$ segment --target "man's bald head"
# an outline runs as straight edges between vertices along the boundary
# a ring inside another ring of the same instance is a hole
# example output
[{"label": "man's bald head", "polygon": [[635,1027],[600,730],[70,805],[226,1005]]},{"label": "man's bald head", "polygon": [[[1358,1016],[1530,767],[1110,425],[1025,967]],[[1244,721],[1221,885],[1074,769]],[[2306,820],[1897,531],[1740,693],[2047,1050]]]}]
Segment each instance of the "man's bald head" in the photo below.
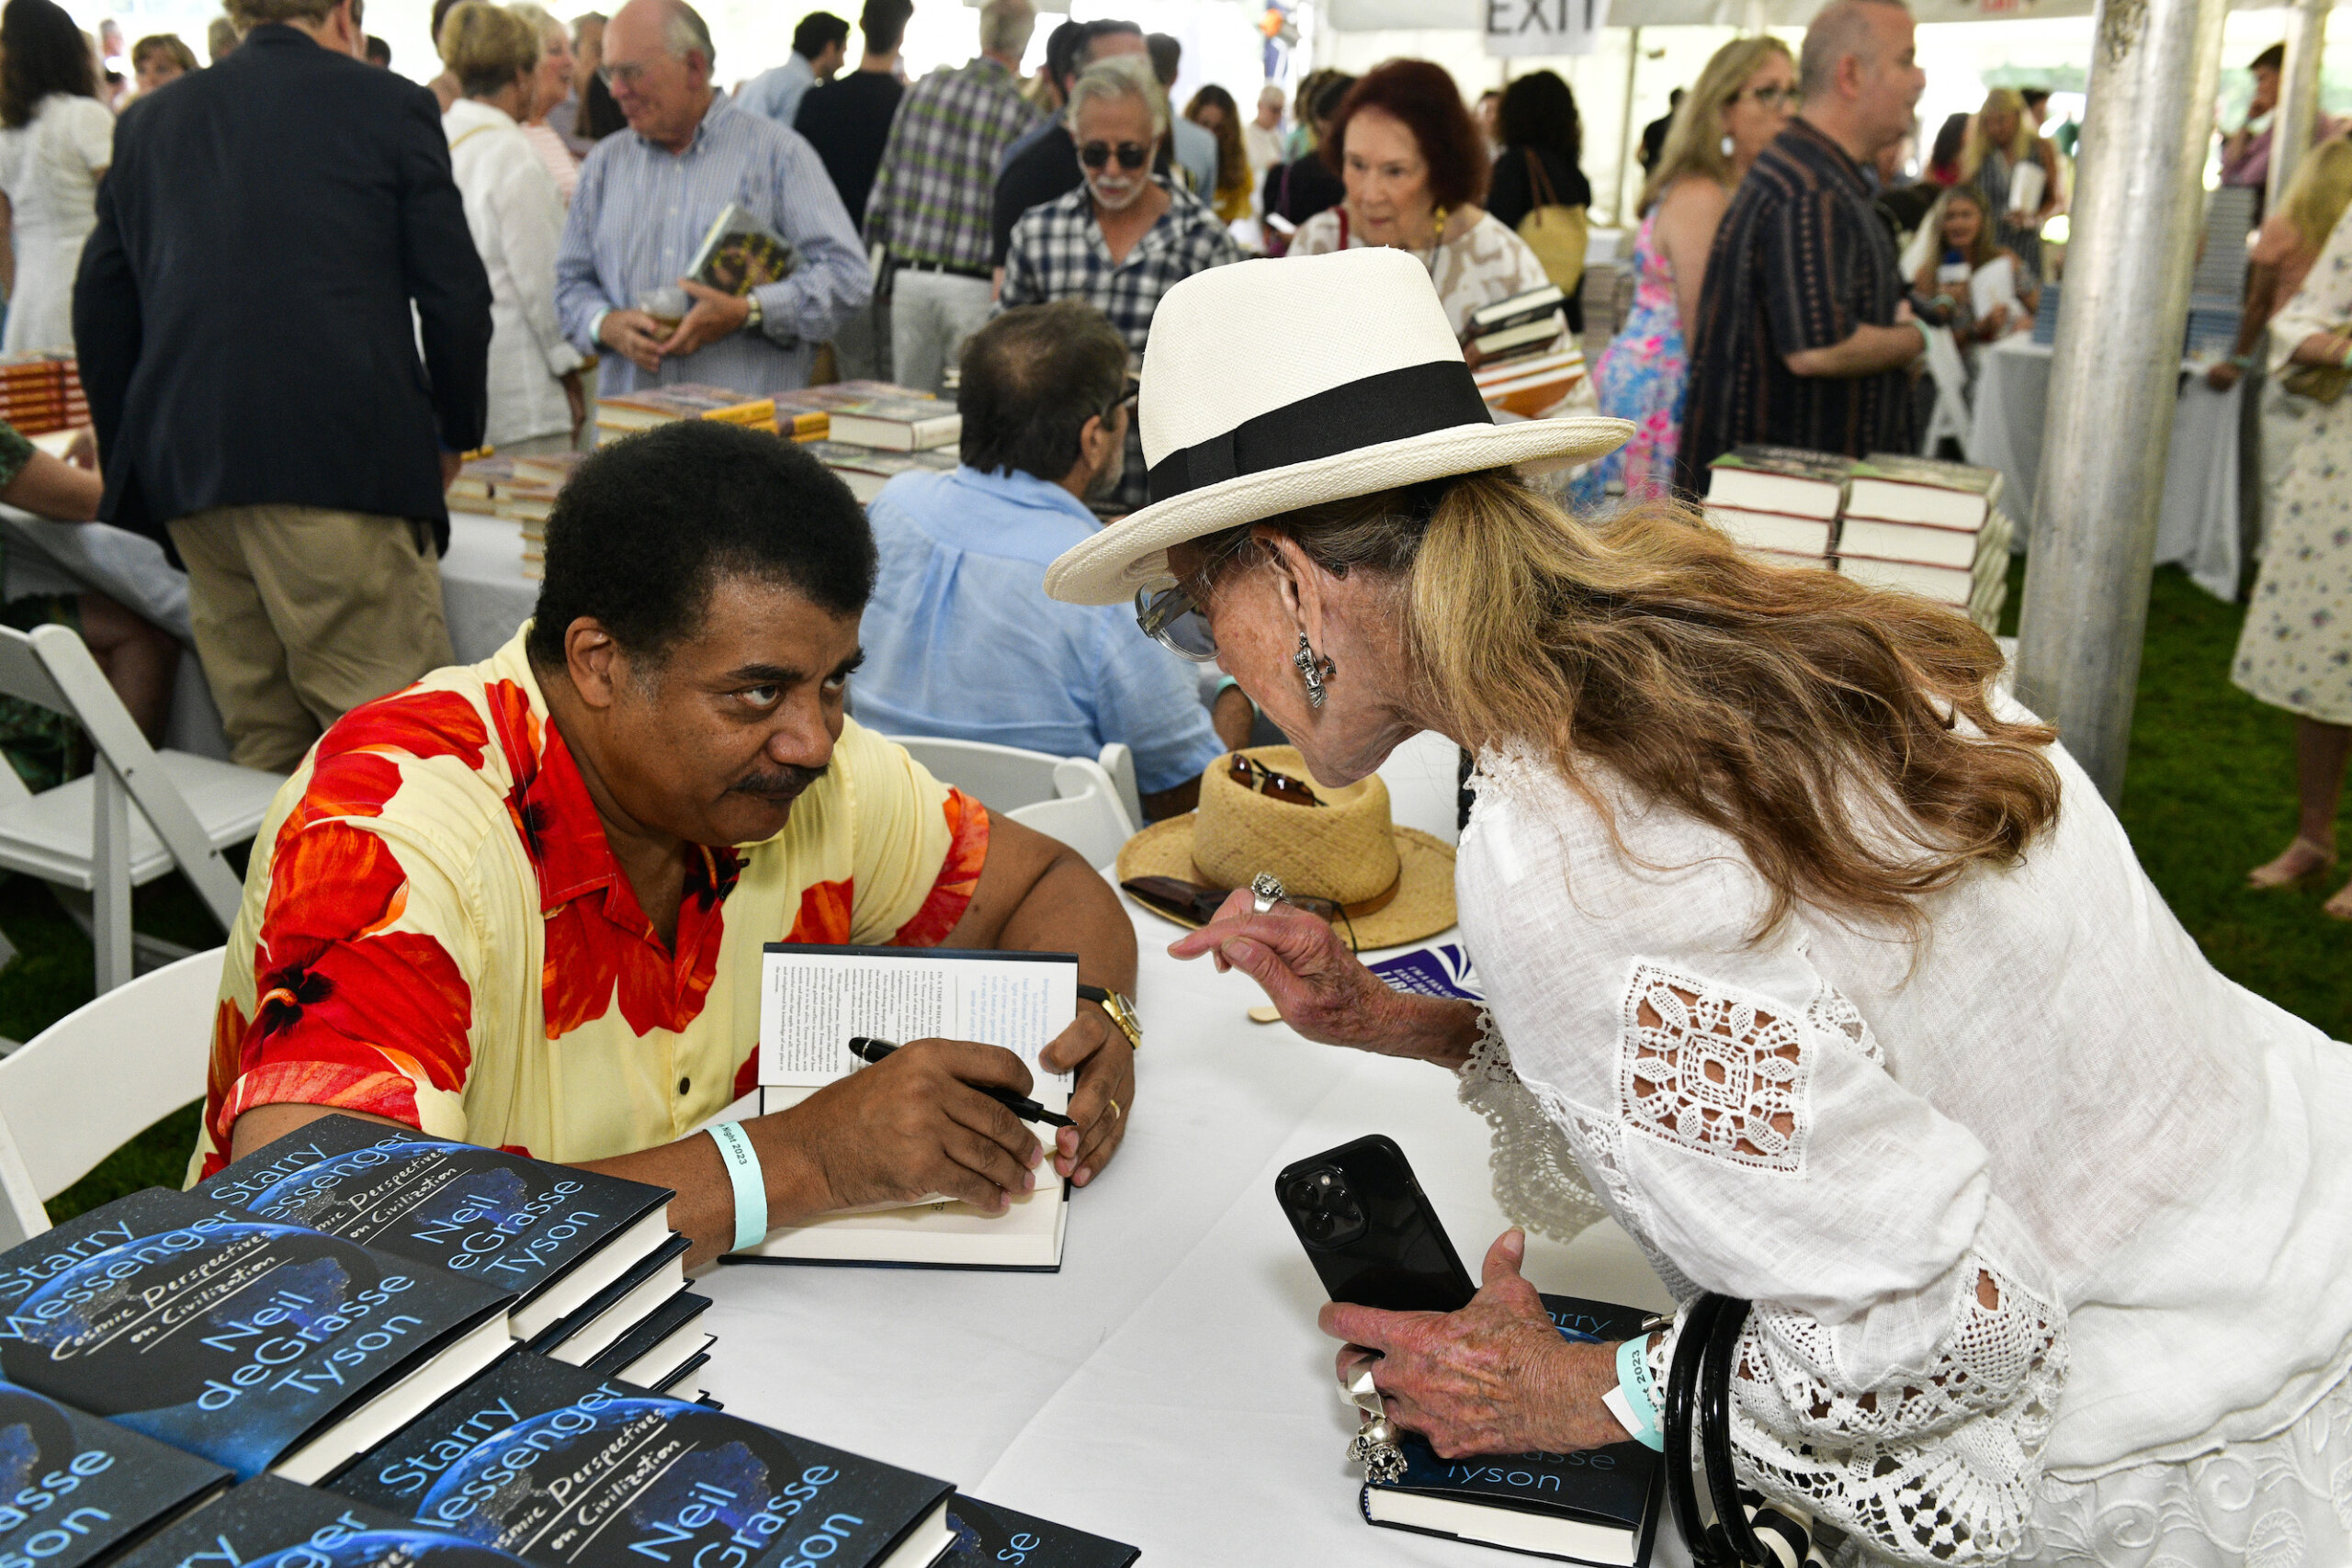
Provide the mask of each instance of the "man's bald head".
[{"label": "man's bald head", "polygon": [[1831,0],[1811,21],[1804,39],[1799,62],[1799,88],[1807,99],[1831,92],[1834,86],[1840,61],[1848,57],[1859,57],[1865,65],[1874,62],[1879,44],[1873,13],[1889,9],[1908,13],[1902,0]]},{"label": "man's bald head", "polygon": [[1833,0],[1814,18],[1804,39],[1799,64],[1799,86],[1804,101],[1803,118],[1860,163],[1869,164],[1886,144],[1909,131],[1926,79],[1916,60],[1916,27],[1909,9],[1901,0]]},{"label": "man's bald head", "polygon": [[607,39],[624,39],[658,50],[681,62],[699,54],[706,73],[715,65],[715,51],[707,26],[696,11],[683,0],[628,0],[607,24]]},{"label": "man's bald head", "polygon": [[711,73],[715,55],[707,24],[685,0],[628,0],[607,25],[604,47],[604,69],[613,97],[635,132],[675,153],[688,147],[712,103]]}]

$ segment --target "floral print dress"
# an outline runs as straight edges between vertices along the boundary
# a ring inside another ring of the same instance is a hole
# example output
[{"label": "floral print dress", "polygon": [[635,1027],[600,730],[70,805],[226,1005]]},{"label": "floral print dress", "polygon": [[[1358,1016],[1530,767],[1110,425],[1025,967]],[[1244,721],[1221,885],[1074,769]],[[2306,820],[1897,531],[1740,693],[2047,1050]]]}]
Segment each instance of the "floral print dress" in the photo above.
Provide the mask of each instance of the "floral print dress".
[{"label": "floral print dress", "polygon": [[[2302,433],[2278,489],[2257,577],[2231,673],[2234,683],[2263,702],[2324,723],[2352,726],[2352,394],[2328,404],[2287,393],[2280,400],[2297,405]],[[2340,331],[2352,315],[2352,220],[2340,220],[2301,288],[2269,326],[2272,381],[2282,378],[2295,347],[2312,333]]]},{"label": "floral print dress", "polygon": [[1636,429],[1625,446],[1586,469],[1571,483],[1570,497],[1578,508],[1599,505],[1611,480],[1621,480],[1627,499],[1664,496],[1671,492],[1687,389],[1689,367],[1671,263],[1655,241],[1656,205],[1638,230],[1634,255],[1637,289],[1624,325],[1600,358],[1592,378],[1601,413],[1632,421]]}]

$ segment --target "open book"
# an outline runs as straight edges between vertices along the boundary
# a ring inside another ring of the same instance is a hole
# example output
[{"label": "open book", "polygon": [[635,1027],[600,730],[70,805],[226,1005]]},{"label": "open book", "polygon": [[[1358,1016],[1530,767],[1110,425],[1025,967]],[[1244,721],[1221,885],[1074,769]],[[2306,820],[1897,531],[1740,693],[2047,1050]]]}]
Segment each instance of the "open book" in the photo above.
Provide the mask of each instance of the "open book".
[{"label": "open book", "polygon": [[[1030,1097],[1050,1111],[1066,1111],[1071,1089],[1070,1075],[1046,1072],[1040,1054],[1075,1018],[1078,962],[1075,954],[770,943],[765,947],[761,990],[760,1070],[763,1114],[785,1110],[862,1066],[846,1043],[854,1035],[901,1043],[937,1036],[1001,1045],[1021,1057],[1034,1077]],[[918,1202],[836,1214],[773,1231],[763,1244],[730,1255],[730,1259],[1050,1270],[1059,1269],[1068,1194],[1048,1156],[1036,1167],[1037,1185],[1000,1217],[935,1193]],[[1041,1142],[1051,1149],[1053,1128],[1035,1127]]]}]

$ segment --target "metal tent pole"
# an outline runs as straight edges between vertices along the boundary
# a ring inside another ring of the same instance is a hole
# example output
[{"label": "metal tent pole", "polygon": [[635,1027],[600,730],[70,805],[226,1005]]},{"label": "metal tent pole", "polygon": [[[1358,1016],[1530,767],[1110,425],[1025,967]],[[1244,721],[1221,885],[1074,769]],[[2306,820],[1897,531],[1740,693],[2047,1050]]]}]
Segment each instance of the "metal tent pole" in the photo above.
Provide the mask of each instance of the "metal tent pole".
[{"label": "metal tent pole", "polygon": [[2298,0],[2290,10],[2285,41],[2286,65],[2273,126],[2267,177],[2267,210],[2277,210],[2290,180],[2310,148],[2318,103],[2327,14],[2333,0]]},{"label": "metal tent pole", "polygon": [[2099,0],[2039,485],[2034,505],[2016,680],[2018,697],[2058,727],[2064,743],[2111,804],[2120,800],[2143,635],[2160,496],[2173,418],[2226,0]]},{"label": "metal tent pole", "polygon": [[1635,26],[1630,29],[1628,37],[1628,56],[1624,85],[1624,98],[1621,118],[1621,138],[1617,187],[1612,202],[1611,227],[1623,227],[1628,207],[1626,187],[1628,168],[1634,166],[1634,94],[1636,71],[1641,44],[1641,27]]}]

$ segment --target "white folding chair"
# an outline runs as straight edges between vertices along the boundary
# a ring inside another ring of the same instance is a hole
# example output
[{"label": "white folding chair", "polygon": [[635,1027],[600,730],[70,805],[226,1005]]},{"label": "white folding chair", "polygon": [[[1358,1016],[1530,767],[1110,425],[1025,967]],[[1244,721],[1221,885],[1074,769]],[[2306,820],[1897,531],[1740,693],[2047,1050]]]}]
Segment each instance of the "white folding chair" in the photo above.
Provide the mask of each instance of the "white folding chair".
[{"label": "white folding chair", "polygon": [[50,1228],[44,1202],[73,1185],[128,1140],[203,1093],[225,948],[216,948],[184,958],[110,990],[46,1029],[0,1063],[0,1250]]},{"label": "white folding chair", "polygon": [[[76,633],[50,624],[28,634],[0,626],[0,691],[72,718],[90,737],[94,754],[93,773],[36,795],[0,760],[0,866],[50,882],[72,909],[75,894],[88,897],[97,992],[109,992],[133,975],[130,892],[178,866],[226,933],[235,918],[243,888],[220,851],[255,835],[283,777],[185,752],[152,749]],[[151,959],[177,958],[186,951],[142,935],[137,943]]]},{"label": "white folding chair", "polygon": [[1117,799],[1130,822],[1140,823],[1143,818],[1136,764],[1131,749],[1122,742],[1109,742],[1102,750],[1096,760],[1111,780]]},{"label": "white folding chair", "polygon": [[1920,448],[1922,456],[1936,457],[1941,440],[1948,437],[1957,443],[1962,461],[1967,461],[1971,418],[1966,393],[1967,373],[1963,358],[1950,329],[1923,323],[1928,372],[1936,387],[1935,402]]},{"label": "white folding chair", "polygon": [[1097,870],[1114,864],[1120,850],[1136,829],[1121,804],[1110,777],[1099,763],[1084,759],[1066,759],[1056,769],[1057,797],[1009,809],[1005,815],[1069,846]]},{"label": "white folding chair", "polygon": [[1042,752],[983,742],[916,736],[892,736],[894,739],[937,778],[974,795],[992,810],[1009,812],[1020,807],[1055,799],[1061,794],[1057,771],[1064,761],[1083,761],[1107,773],[1112,797],[1119,802],[1130,821],[1140,821],[1142,813],[1132,751],[1123,743],[1108,743],[1095,758],[1064,759]]}]

